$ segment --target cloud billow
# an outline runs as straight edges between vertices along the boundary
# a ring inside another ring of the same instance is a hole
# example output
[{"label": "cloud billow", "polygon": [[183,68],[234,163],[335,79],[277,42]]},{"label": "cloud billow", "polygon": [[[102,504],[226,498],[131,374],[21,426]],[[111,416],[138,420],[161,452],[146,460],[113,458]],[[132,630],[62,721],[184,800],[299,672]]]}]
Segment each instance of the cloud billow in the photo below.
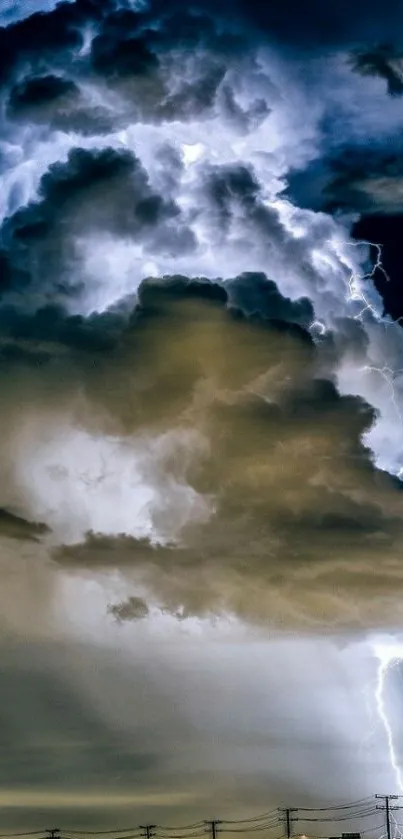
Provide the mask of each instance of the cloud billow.
[{"label": "cloud billow", "polygon": [[[5,138],[2,151],[3,219],[0,234],[0,377],[4,387],[10,372],[3,469],[8,478],[0,501],[7,538],[13,541],[20,522],[59,575],[69,568],[118,569],[144,586],[151,602],[178,615],[234,614],[248,621],[283,626],[355,626],[388,621],[399,574],[395,558],[400,537],[401,497],[400,472],[399,423],[393,411],[403,398],[398,381],[393,404],[373,377],[385,362],[395,370],[401,351],[398,335],[380,328],[367,297],[354,296],[353,279],[368,268],[349,237],[350,215],[389,198],[399,178],[400,154],[385,163],[382,140],[362,159],[356,103],[379,83],[367,47],[375,28],[386,44],[390,21],[374,3],[371,15],[331,4],[325,15],[287,1],[278,9],[238,2],[232,10],[206,2],[141,5],[76,0],[0,29],[2,100]],[[334,115],[345,132],[340,143],[322,130]],[[383,568],[385,596],[374,602],[371,580]],[[395,126],[397,102],[384,91],[388,121]],[[124,606],[115,615],[126,622],[132,611]],[[334,107],[335,98],[348,89],[350,98]]]},{"label": "cloud billow", "polygon": [[[359,398],[339,395],[331,368],[337,361],[337,349],[315,344],[301,323],[302,305],[284,300],[271,284],[264,317],[243,314],[240,308],[243,288],[247,307],[254,288],[261,291],[262,277],[238,277],[231,286],[238,290],[238,309],[231,303],[231,290],[204,281],[170,278],[145,282],[139,289],[139,302],[129,322],[123,320],[114,341],[94,359],[92,344],[83,345],[80,322],[76,318],[77,342],[70,339],[58,362],[59,375],[53,363],[29,373],[34,391],[49,375],[72,428],[85,428],[91,436],[106,434],[127,441],[127,453],[142,439],[148,453],[141,474],[154,493],[147,505],[149,536],[121,531],[112,506],[104,532],[78,533],[67,546],[54,548],[53,559],[62,568],[109,570],[117,568],[137,585],[145,587],[152,602],[179,615],[234,614],[253,623],[304,628],[331,624],[336,630],[389,621],[399,573],[395,557],[401,535],[402,496],[399,481],[378,470],[361,438],[374,422],[374,411]],[[52,422],[53,407],[42,386],[36,406],[26,402],[25,412],[39,412],[42,424]],[[59,479],[63,506],[79,478],[73,452],[70,467]],[[39,483],[26,488],[25,517],[40,515],[34,501],[42,480],[38,472]],[[178,486],[194,500],[177,509]],[[70,501],[69,516],[77,523],[82,511]],[[378,604],[374,595],[382,575],[384,595]],[[102,487],[108,492],[108,476],[102,469],[98,479]],[[41,509],[43,523],[53,528],[45,506]],[[64,542],[61,518],[55,534]],[[19,374],[24,376],[25,358],[19,363]],[[108,330],[108,319],[103,317],[103,330]],[[113,467],[114,455],[111,449],[109,467]]]}]

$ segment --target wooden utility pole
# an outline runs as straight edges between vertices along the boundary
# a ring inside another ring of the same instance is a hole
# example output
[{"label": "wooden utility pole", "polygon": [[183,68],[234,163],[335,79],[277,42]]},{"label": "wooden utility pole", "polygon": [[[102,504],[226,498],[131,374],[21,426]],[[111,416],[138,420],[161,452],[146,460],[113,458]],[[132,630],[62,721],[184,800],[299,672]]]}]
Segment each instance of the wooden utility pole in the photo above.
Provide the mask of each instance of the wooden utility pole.
[{"label": "wooden utility pole", "polygon": [[287,839],[290,839],[291,835],[291,824],[298,819],[289,815],[293,812],[297,812],[297,808],[279,808],[279,812],[282,812],[284,815],[284,819],[286,827],[286,833]]},{"label": "wooden utility pole", "polygon": [[149,824],[147,825],[142,825],[138,826],[143,830],[143,835],[144,839],[154,839],[155,835],[154,829],[156,828],[156,825]]},{"label": "wooden utility pole", "polygon": [[217,829],[217,825],[221,824],[220,820],[215,819],[215,820],[206,821],[205,824],[208,826],[211,833],[211,839],[217,839],[217,835],[218,831]]},{"label": "wooden utility pole", "polygon": [[396,800],[401,796],[397,795],[378,795],[378,794],[374,796],[378,799],[384,800],[384,805],[376,805],[376,809],[385,811],[386,819],[386,823],[387,839],[392,839],[391,835],[390,812],[393,810],[397,810],[402,808],[398,805],[390,806],[390,800]]}]

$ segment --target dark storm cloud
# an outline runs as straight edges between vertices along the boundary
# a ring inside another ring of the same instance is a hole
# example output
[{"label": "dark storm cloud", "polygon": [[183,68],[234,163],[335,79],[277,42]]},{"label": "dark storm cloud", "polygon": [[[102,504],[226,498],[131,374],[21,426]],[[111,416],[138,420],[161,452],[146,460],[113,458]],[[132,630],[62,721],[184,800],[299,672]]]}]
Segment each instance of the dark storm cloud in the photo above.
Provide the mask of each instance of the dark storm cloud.
[{"label": "dark storm cloud", "polygon": [[241,257],[243,247],[248,253],[253,252],[253,248],[262,249],[267,261],[267,251],[271,248],[274,260],[281,259],[286,266],[292,260],[304,274],[308,286],[317,284],[317,274],[312,264],[311,253],[316,235],[330,235],[329,220],[324,217],[317,219],[317,227],[315,233],[309,231],[306,236],[299,238],[295,237],[286,226],[276,206],[265,201],[262,187],[252,166],[235,162],[218,166],[207,165],[201,170],[200,185],[197,194],[199,201],[212,223],[210,229],[212,241],[217,249],[230,233],[235,240],[233,244]]},{"label": "dark storm cloud", "polygon": [[[45,411],[58,399],[60,411],[68,410],[71,420],[91,432],[128,436],[191,430],[207,442],[207,448],[167,450],[163,467],[150,464],[151,475],[165,486],[164,503],[152,513],[153,526],[169,540],[165,547],[123,536],[114,538],[91,534],[84,544],[58,548],[53,557],[62,568],[119,569],[145,586],[159,605],[179,616],[231,612],[247,620],[286,626],[333,622],[340,627],[388,620],[400,573],[396,557],[402,533],[401,518],[403,502],[400,482],[377,470],[360,438],[374,421],[374,413],[360,398],[340,396],[330,378],[323,379],[324,359],[300,324],[308,313],[308,304],[286,301],[268,284],[265,317],[248,317],[226,305],[226,290],[210,283],[165,278],[163,283],[148,280],[140,289],[140,306],[115,342],[93,362],[75,348],[71,361],[66,350],[48,372],[52,388],[43,388],[44,371],[30,372],[30,387],[25,389],[26,411]],[[203,497],[212,501],[211,515],[206,525],[190,520],[175,537],[175,521],[180,511],[169,505],[171,481],[180,475]],[[248,278],[245,308],[252,308],[254,277]],[[243,277],[233,283],[237,295],[242,297]],[[256,277],[256,295],[262,294],[263,277]],[[74,393],[82,394],[76,406]]]},{"label": "dark storm cloud", "polygon": [[[1,294],[3,309],[0,319],[5,334],[36,335],[44,318],[55,319],[48,327],[55,337],[59,327],[66,337],[71,334],[74,341],[75,328],[61,319],[59,309],[77,301],[85,291],[85,261],[89,253],[85,237],[97,237],[92,250],[105,234],[123,242],[139,243],[148,259],[190,255],[197,250],[197,238],[190,226],[192,216],[207,213],[217,249],[232,225],[242,218],[243,228],[237,236],[237,247],[249,248],[252,241],[257,247],[271,246],[297,259],[310,281],[316,283],[316,274],[310,262],[310,239],[295,240],[282,222],[277,208],[265,205],[261,188],[252,167],[236,163],[229,165],[201,167],[199,184],[194,197],[195,203],[188,223],[174,198],[177,182],[182,173],[183,165],[175,149],[161,146],[159,160],[162,176],[159,193],[151,185],[146,171],[137,157],[127,150],[109,148],[86,150],[77,148],[70,151],[67,162],[53,164],[41,180],[36,201],[20,209],[5,221],[0,231]],[[256,277],[249,292],[256,298],[252,306],[261,306],[264,315],[272,288],[262,278],[257,285]],[[98,328],[99,321],[91,320],[77,328],[77,334],[98,335],[102,345],[102,328]],[[313,308],[306,300],[300,305],[301,323],[307,328],[313,319]],[[21,319],[21,310],[31,314],[42,309],[43,313],[31,321]],[[241,287],[238,282],[231,293],[240,297]],[[246,298],[248,280],[243,280],[242,296]],[[102,282],[102,267],[96,280]],[[279,320],[287,310],[283,307]],[[50,334],[46,327],[42,334]],[[326,228],[326,219],[320,223]]]},{"label": "dark storm cloud", "polygon": [[264,274],[258,274],[244,273],[229,284],[228,289],[229,301],[244,312],[247,316],[255,315],[275,321],[286,323],[295,323],[307,329],[314,319],[314,312],[312,304],[307,298],[294,301],[289,300],[281,295],[275,283],[267,278]]},{"label": "dark storm cloud", "polygon": [[[356,240],[374,243],[382,248],[382,270],[375,270],[373,276],[374,284],[382,299],[384,314],[388,314],[395,320],[399,320],[403,315],[400,286],[401,266],[400,244],[403,227],[402,205],[403,199],[403,150],[400,137],[372,147],[361,144],[344,148],[335,156],[312,163],[306,170],[290,175],[286,192],[296,204],[327,212],[346,212],[355,214],[356,220],[351,229],[351,235]],[[371,263],[375,267],[379,255],[376,247],[370,247]]]},{"label": "dark storm cloud", "polygon": [[[0,374],[5,377],[12,363],[16,379],[12,388],[22,387],[26,370],[32,378],[25,398],[46,411],[51,381],[63,410],[75,393],[85,394],[86,407],[75,418],[81,427],[118,435],[157,434],[185,429],[195,431],[211,451],[186,462],[182,451],[163,464],[168,476],[178,470],[213,510],[208,526],[190,522],[177,545],[173,536],[175,515],[169,505],[153,512],[156,530],[169,535],[167,546],[158,548],[122,537],[111,541],[93,533],[85,545],[59,550],[60,563],[86,562],[135,566],[174,613],[228,610],[259,621],[268,610],[265,598],[299,585],[304,603],[278,601],[291,617],[314,614],[317,607],[302,580],[312,575],[321,590],[347,555],[354,565],[365,543],[368,556],[393,553],[400,531],[400,486],[376,470],[360,439],[374,421],[374,414],[361,400],[339,396],[333,382],[333,367],[341,342],[314,347],[307,330],[315,315],[309,300],[286,301],[264,275],[244,275],[226,285],[177,279],[141,285],[140,305],[131,316],[117,310],[100,317],[67,317],[64,310],[84,292],[81,245],[91,236],[111,236],[142,245],[148,258],[191,254],[197,242],[171,195],[183,169],[174,149],[161,161],[167,189],[157,193],[138,157],[125,149],[72,149],[66,162],[53,164],[41,180],[37,199],[7,218],[1,231],[2,292]],[[351,11],[343,3],[318,10],[313,2],[264,6],[240,1],[232,7],[205,2],[163,4],[157,1],[140,11],[80,0],[0,31],[8,118],[33,120],[54,127],[109,130],[106,108],[90,104],[85,84],[119,95],[127,119],[176,120],[213,112],[216,105],[240,132],[259,124],[269,111],[262,99],[241,108],[227,77],[228,68],[260,44],[277,42],[312,49],[344,48],[377,29],[379,38],[390,20],[376,3],[362,15],[361,3]],[[266,205],[255,171],[249,164],[200,165],[196,215],[202,206],[216,225],[214,248],[241,217],[237,248],[266,242],[297,260],[308,281],[318,282],[310,260],[311,238],[292,239],[275,208]],[[395,184],[399,159],[364,164],[358,159],[329,165],[332,183],[325,185],[323,201],[337,205],[337,189],[343,197],[343,208],[352,207],[362,178],[373,186],[388,165]],[[246,567],[254,593],[242,594],[243,574]],[[373,63],[360,51],[360,68],[372,71]],[[195,592],[197,567],[207,583]],[[83,51],[88,24],[94,37]]]},{"label": "dark storm cloud", "polygon": [[[379,39],[387,40],[396,35],[396,20],[401,19],[402,9],[400,0],[393,0],[386,10],[380,0],[374,0],[369,4],[360,0],[351,7],[346,0],[339,2],[333,0],[324,6],[315,0],[307,0],[303,3],[299,3],[295,0],[287,0],[280,4],[267,3],[263,4],[255,0],[238,0],[234,3],[222,2],[218,5],[211,0],[196,0],[190,5],[183,0],[174,0],[169,9],[175,8],[184,28],[183,23],[190,9],[211,17],[217,21],[226,21],[229,30],[237,32],[241,28],[257,41],[276,41],[284,46],[321,51],[329,47],[338,47],[370,40]],[[167,10],[162,0],[155,0],[149,5],[155,14],[161,14]]]},{"label": "dark storm cloud", "polygon": [[[399,44],[385,56],[372,47],[403,20],[401,3],[261,2],[259,0],[155,0],[135,11],[124,0],[77,0],[0,31],[1,105],[6,143],[0,148],[6,207],[10,210],[0,231],[0,628],[2,637],[20,640],[18,649],[0,648],[2,819],[46,828],[56,819],[60,826],[116,827],[116,822],[158,820],[161,808],[203,817],[226,801],[231,812],[240,790],[246,803],[320,794],[330,759],[329,710],[338,699],[313,701],[311,674],[301,654],[306,706],[316,706],[311,734],[301,703],[301,674],[281,693],[277,671],[297,669],[284,658],[280,667],[268,655],[268,644],[254,661],[249,646],[242,652],[249,665],[243,668],[235,629],[230,621],[229,644],[210,653],[218,671],[209,677],[204,657],[209,631],[202,623],[199,649],[182,621],[187,617],[235,616],[267,639],[267,627],[323,633],[401,623],[403,484],[376,468],[371,451],[362,442],[376,418],[375,410],[359,398],[337,392],[337,371],[342,360],[357,367],[368,363],[368,339],[362,324],[335,315],[349,310],[343,302],[347,279],[329,243],[337,233],[331,219],[298,214],[267,199],[288,167],[315,155],[316,133],[327,132],[311,113],[311,99],[300,100],[293,65],[303,52],[304,58],[339,51],[354,56],[361,72],[382,76],[373,86],[399,94]],[[400,151],[309,169],[310,189],[320,193],[317,206],[338,210],[399,202]],[[337,333],[310,334],[316,311],[308,296],[293,300],[281,295],[271,276],[282,279],[292,295],[299,287],[333,313]],[[346,725],[335,747],[334,776],[353,790],[343,766]],[[290,79],[278,82],[283,58],[291,58]],[[158,648],[174,646],[170,673]],[[193,143],[200,138],[201,156],[191,163]],[[177,274],[139,283],[147,273]],[[303,65],[301,87],[308,82],[312,66]],[[318,109],[318,87],[312,94],[312,113]],[[350,73],[351,84],[364,85],[358,73]],[[69,633],[68,644],[56,643],[59,633]],[[71,640],[91,638],[91,649]],[[264,676],[256,698],[251,689]],[[323,75],[330,92],[334,76]],[[312,745],[324,753],[315,762]]]},{"label": "dark storm cloud", "polygon": [[94,106],[86,97],[78,84],[70,79],[53,73],[42,75],[26,76],[11,87],[8,97],[6,110],[7,118],[30,124],[35,123],[41,124],[51,129],[69,132],[74,131],[84,135],[103,134],[113,130],[113,118],[100,106]]},{"label": "dark storm cloud", "polygon": [[395,50],[392,44],[383,44],[365,52],[361,52],[354,56],[352,60],[352,65],[355,70],[362,75],[378,77],[384,80],[386,83],[388,93],[392,96],[401,96],[403,93],[403,53]]},{"label": "dark storm cloud", "polygon": [[119,622],[129,621],[142,619],[148,616],[149,610],[146,602],[141,598],[135,596],[131,596],[127,600],[114,604],[109,607],[108,612]]},{"label": "dark storm cloud", "polygon": [[[147,318],[162,315],[161,302],[158,292],[159,285],[150,280],[143,282],[140,288],[140,304],[131,312],[118,306],[102,314],[94,314],[90,316],[68,316],[63,308],[50,305],[38,309],[34,314],[21,312],[18,307],[5,306],[0,311],[0,326],[2,337],[0,344],[0,358],[5,372],[9,364],[36,366],[50,364],[59,356],[62,362],[68,359],[65,347],[81,354],[81,358],[114,352],[124,336],[139,328],[146,328]],[[172,306],[184,300],[202,300],[224,306],[228,304],[235,320],[247,316],[258,323],[271,322],[281,331],[288,323],[308,328],[314,317],[313,307],[308,299],[293,301],[280,295],[276,285],[263,274],[245,273],[225,283],[212,282],[204,278],[192,279],[180,276],[164,278],[162,302],[169,300]]]},{"label": "dark storm cloud", "polygon": [[[178,615],[232,612],[249,620],[298,625],[340,619],[340,624],[369,623],[383,606],[372,598],[372,576],[378,568],[390,570],[385,597],[392,597],[398,575],[393,563],[401,531],[402,498],[399,483],[376,470],[360,438],[374,423],[375,413],[358,398],[339,396],[334,381],[334,364],[342,342],[330,339],[315,347],[307,331],[315,316],[308,299],[291,302],[263,275],[243,275],[226,285],[182,278],[143,283],[133,315],[115,309],[102,317],[68,317],[64,310],[86,290],[81,245],[106,236],[141,245],[147,258],[192,254],[197,243],[172,195],[183,168],[177,152],[171,149],[161,161],[166,187],[156,192],[139,158],[127,150],[74,148],[65,162],[54,163],[40,181],[37,199],[7,218],[1,231],[2,292],[0,374],[5,379],[12,365],[10,423],[24,399],[28,416],[55,412],[88,433],[132,437],[192,432],[203,442],[194,452],[178,444],[158,464],[150,463],[148,477],[163,490],[151,522],[166,544],[159,547],[118,534],[114,539],[93,532],[82,545],[61,547],[53,556],[61,566],[121,567],[144,582],[160,605]],[[88,104],[85,84],[120,97],[127,119],[176,120],[213,112],[216,105],[240,132],[257,124],[269,111],[261,99],[241,108],[227,79],[227,68],[262,43],[280,41],[323,50],[356,39],[360,23],[367,34],[379,21],[379,7],[359,21],[360,3],[346,18],[344,5],[314,12],[313,4],[264,7],[240,2],[232,8],[210,4],[154,3],[141,12],[81,0],[44,16],[35,16],[7,30],[3,63],[9,118],[40,121],[52,127],[102,124],[106,112]],[[328,221],[320,218],[313,233],[296,240],[282,222],[278,209],[267,204],[253,166],[241,162],[221,166],[199,163],[194,218],[205,210],[214,229],[213,252],[238,221],[233,251],[266,245],[298,265],[308,283],[319,284],[310,255],[317,232],[327,235]],[[208,524],[191,519],[180,527],[178,505],[169,500],[173,480],[188,484],[211,511]],[[93,41],[83,50],[86,25],[92,24]],[[364,579],[358,593],[353,584],[362,566]],[[17,513],[29,509],[29,492]],[[344,178],[343,165],[332,179]]]},{"label": "dark storm cloud", "polygon": [[117,27],[113,32],[113,24],[108,33],[97,35],[93,40],[91,46],[91,66],[100,75],[114,78],[146,74],[158,68],[158,61],[156,56],[148,46],[145,38],[129,34],[124,24],[137,20],[137,16],[126,15],[130,21],[123,20],[123,27]]},{"label": "dark storm cloud", "polygon": [[[136,121],[174,120],[212,111],[229,66],[248,50],[251,44],[245,33],[231,34],[217,19],[213,10],[177,9],[174,4],[171,12],[152,4],[139,12],[129,8],[116,8],[113,3],[93,4],[84,0],[74,3],[63,3],[46,14],[38,14],[0,30],[0,49],[2,53],[0,76],[6,86],[8,101],[7,115],[10,119],[35,120],[61,130],[74,130],[80,133],[104,133]],[[222,95],[229,117],[241,127],[260,119],[268,109],[261,100],[245,112],[237,104],[228,81]],[[112,115],[105,98],[105,86],[119,96],[121,106],[119,112]],[[180,74],[172,51],[183,51],[185,60],[194,64]],[[88,84],[102,93],[95,107],[88,89]],[[93,33],[88,52],[83,48],[89,26]],[[63,87],[54,80],[64,76]]]},{"label": "dark storm cloud", "polygon": [[[77,83],[79,79],[95,84],[106,84],[126,101],[125,114],[114,115],[114,126],[136,119],[167,120],[211,110],[219,97],[224,111],[240,127],[259,122],[267,113],[267,104],[260,98],[246,113],[236,101],[230,84],[225,80],[227,69],[242,56],[249,54],[260,44],[271,43],[322,52],[334,48],[347,49],[356,43],[371,46],[374,37],[387,39],[396,33],[396,21],[403,18],[400,0],[390,3],[386,14],[379,2],[355,4],[353,10],[347,4],[333,2],[324,9],[313,0],[300,4],[293,0],[274,5],[240,0],[234,4],[216,4],[209,0],[196,0],[192,5],[176,0],[168,8],[159,0],[154,0],[139,10],[133,10],[129,4],[118,7],[112,2],[94,3],[89,0],[77,0],[73,3],[62,3],[46,14],[39,13],[0,30],[0,76],[8,86],[14,84],[9,107],[9,116],[44,120],[46,116],[52,126],[67,129],[68,121],[75,130],[89,133],[92,128],[101,132],[110,130],[112,124],[105,104],[96,108]],[[396,92],[399,81],[398,62],[391,47],[386,58],[381,49],[357,53],[355,66],[366,72],[380,72],[386,78],[390,89]],[[172,63],[172,52],[200,58],[200,65],[182,77]],[[46,85],[43,78],[58,76],[65,73],[64,88],[56,94],[56,82],[46,84],[53,101],[43,102]],[[88,52],[82,49],[90,26],[93,36]]]},{"label": "dark storm cloud", "polygon": [[376,148],[361,146],[346,148],[329,162],[329,181],[323,191],[324,209],[333,210],[338,208],[367,213],[390,213],[399,209],[403,185],[403,149],[393,142],[382,147]]},{"label": "dark storm cloud", "polygon": [[0,231],[3,293],[24,293],[23,306],[29,309],[32,301],[49,299],[53,305],[80,291],[81,277],[74,275],[73,268],[79,266],[80,259],[75,250],[76,240],[92,233],[104,233],[146,242],[153,253],[176,250],[182,253],[194,247],[194,235],[181,221],[179,208],[172,200],[166,199],[151,188],[147,175],[138,158],[129,152],[109,148],[101,150],[72,149],[66,163],[55,163],[42,178],[39,189],[39,200],[20,210],[5,221]]},{"label": "dark storm cloud", "polygon": [[1,536],[12,539],[27,541],[34,541],[39,542],[42,536],[47,532],[48,528],[42,524],[34,522],[29,522],[19,517],[14,515],[8,511],[0,509],[0,530]]},{"label": "dark storm cloud", "polygon": [[66,3],[59,6],[47,14],[39,13],[33,15],[8,27],[0,27],[0,81],[6,81],[10,79],[17,68],[23,63],[29,66],[37,62],[40,54],[42,63],[52,59],[58,54],[60,60],[65,59],[67,51],[79,48],[82,43],[82,36],[79,27],[83,17],[77,18],[78,7],[73,4]]},{"label": "dark storm cloud", "polygon": [[[206,15],[190,7],[184,10],[177,11],[174,6],[172,11],[152,5],[140,13],[130,10],[118,10],[105,17],[91,45],[90,69],[122,97],[133,119],[157,121],[184,119],[212,112],[228,69],[232,62],[247,51],[248,41],[224,31],[213,14]],[[240,124],[246,124],[250,116],[259,116],[265,110],[261,102],[252,109],[251,115],[242,111],[234,100],[232,89],[227,82],[222,93],[229,115]],[[178,73],[178,68],[171,55],[171,51],[183,52],[184,61],[192,60],[185,73]]]},{"label": "dark storm cloud", "polygon": [[400,138],[388,138],[386,143],[374,145],[358,143],[344,147],[308,165],[304,170],[290,173],[285,193],[300,206],[330,213],[340,211],[367,214],[395,214],[400,212],[403,192],[403,150]]},{"label": "dark storm cloud", "polygon": [[[226,286],[179,277],[142,283],[138,306],[130,321],[112,313],[90,319],[70,318],[45,309],[33,318],[17,316],[6,340],[21,353],[14,369],[6,426],[23,404],[26,418],[41,413],[45,427],[57,406],[57,415],[91,432],[130,437],[192,431],[207,445],[167,449],[162,463],[148,466],[151,479],[163,487],[162,502],[152,513],[153,527],[169,541],[165,547],[121,536],[112,539],[92,533],[83,544],[58,548],[53,555],[59,568],[118,569],[147,589],[162,609],[177,616],[234,613],[249,621],[288,626],[339,620],[341,626],[369,622],[383,608],[373,596],[372,574],[385,573],[385,598],[397,584],[392,560],[401,531],[400,516],[403,501],[399,483],[376,470],[360,438],[375,419],[372,410],[359,399],[339,396],[332,381],[322,376],[331,356],[314,345],[306,329],[312,314],[308,301],[288,301],[261,274],[238,277]],[[192,519],[178,532],[176,522],[182,511],[170,502],[172,480],[184,480],[212,505],[210,519],[202,526]],[[137,600],[112,606],[116,618],[126,620],[138,613]],[[48,352],[48,362],[41,365],[28,364],[30,350]],[[358,605],[354,582],[362,565]],[[7,378],[9,369],[5,361],[0,373]]]},{"label": "dark storm cloud", "polygon": [[252,172],[247,166],[237,165],[215,167],[207,173],[205,186],[207,198],[211,201],[212,207],[218,217],[219,228],[225,230],[229,225],[234,207],[239,206],[246,215],[255,209],[260,193],[260,187]]},{"label": "dark storm cloud", "polygon": [[395,26],[402,14],[402,6],[400,0],[392,0],[386,10],[380,0],[374,0],[369,4],[362,0],[358,0],[352,8],[347,0],[335,1],[323,5],[315,0],[306,0],[302,3],[291,0],[278,4],[262,4],[255,0],[238,0],[237,7],[245,19],[250,21],[259,37],[259,32],[264,32],[266,36],[297,48],[301,46],[318,50],[331,46],[342,46],[349,43],[379,37],[380,33],[393,34]]},{"label": "dark storm cloud", "polygon": [[34,77],[24,81],[12,89],[9,101],[10,107],[15,110],[23,109],[33,107],[36,105],[46,105],[66,96],[76,93],[77,89],[76,85],[72,82],[60,76],[50,75]]}]

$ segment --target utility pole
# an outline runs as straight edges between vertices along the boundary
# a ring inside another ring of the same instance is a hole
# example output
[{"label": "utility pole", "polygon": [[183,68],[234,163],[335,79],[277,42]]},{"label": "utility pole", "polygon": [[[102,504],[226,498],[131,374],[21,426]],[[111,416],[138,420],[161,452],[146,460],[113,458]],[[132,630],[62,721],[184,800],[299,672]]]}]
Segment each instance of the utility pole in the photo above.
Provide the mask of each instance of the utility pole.
[{"label": "utility pole", "polygon": [[291,826],[292,822],[296,821],[298,819],[296,817],[292,817],[289,815],[293,812],[297,812],[297,808],[279,808],[279,812],[282,812],[284,815],[284,819],[286,827],[286,833],[287,839],[290,839],[291,835]]},{"label": "utility pole", "polygon": [[384,800],[385,804],[383,805],[376,805],[376,809],[384,811],[386,816],[386,821],[387,839],[391,839],[391,835],[390,812],[393,810],[403,809],[397,805],[392,806],[389,804],[390,800],[396,800],[401,796],[397,795],[380,795],[376,794],[375,798]]},{"label": "utility pole", "polygon": [[220,820],[214,819],[216,820],[205,821],[204,823],[209,827],[211,834],[212,839],[217,839],[217,835],[218,831],[217,829],[217,825],[221,824]]},{"label": "utility pole", "polygon": [[156,825],[149,824],[147,825],[142,825],[138,826],[143,830],[143,835],[144,839],[152,839],[156,835],[154,831],[156,827]]}]

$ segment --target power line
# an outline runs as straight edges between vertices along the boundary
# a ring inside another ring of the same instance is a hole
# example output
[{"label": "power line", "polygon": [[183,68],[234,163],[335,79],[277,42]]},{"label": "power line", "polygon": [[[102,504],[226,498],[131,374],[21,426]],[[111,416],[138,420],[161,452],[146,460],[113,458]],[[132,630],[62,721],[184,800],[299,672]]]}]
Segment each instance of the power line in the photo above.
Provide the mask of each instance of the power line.
[{"label": "power line", "polygon": [[[222,829],[226,832],[231,832],[233,826],[240,826],[239,829],[243,829],[243,825],[249,826],[253,829],[259,829],[266,826],[273,826],[279,824],[280,820],[278,815],[265,820],[251,819],[238,820],[240,821],[232,820],[233,821],[222,820],[221,822],[224,826]],[[229,827],[225,826],[229,825]]]},{"label": "power line", "polygon": [[173,834],[169,834],[169,836],[164,837],[164,835],[161,836],[158,832],[156,835],[162,839],[195,839],[198,837],[205,836],[206,831],[204,830],[199,832],[193,833]]},{"label": "power line", "polygon": [[201,827],[206,823],[201,820],[197,822],[190,824],[179,826],[171,826],[157,825],[158,830],[164,830],[171,831],[169,830],[178,831],[200,827]]},{"label": "power line", "polygon": [[[399,806],[390,806],[389,801],[400,796],[378,796],[385,804],[375,806],[371,797],[366,797],[350,802],[346,802],[320,807],[277,808],[247,818],[200,821],[180,826],[158,825],[150,824],[104,830],[84,830],[72,829],[65,832],[57,828],[0,834],[0,839],[23,839],[23,837],[34,837],[45,834],[45,839],[79,839],[86,837],[95,837],[110,836],[114,839],[198,839],[208,832],[211,839],[216,839],[219,832],[230,834],[269,831],[273,830],[282,818],[285,828],[286,839],[292,838],[292,824],[296,821],[311,823],[334,823],[366,819],[375,815],[377,810],[387,810],[387,819],[391,809],[399,809]],[[392,839],[393,830],[389,817],[389,832],[386,839]],[[371,828],[360,833],[371,832]]]},{"label": "power line", "polygon": [[325,807],[314,807],[310,808],[306,807],[298,807],[298,811],[315,812],[320,812],[332,810],[338,810],[351,809],[367,802],[373,801],[373,796],[367,796],[367,797],[347,803],[334,805],[329,805]]},{"label": "power line", "polygon": [[0,839],[8,839],[8,837],[20,837],[33,836],[41,834],[43,834],[43,830],[38,830],[36,831],[30,831],[26,832],[12,833],[0,834]]},{"label": "power line", "polygon": [[221,822],[220,820],[215,819],[208,821],[204,822],[205,825],[208,826],[211,832],[211,839],[217,839],[217,832],[218,834],[217,826],[222,823]]},{"label": "power line", "polygon": [[[114,839],[143,839],[143,833],[128,833],[130,834],[125,833],[124,837],[120,836],[116,830],[111,830],[110,834],[114,833]],[[77,834],[74,834],[74,837],[69,835],[68,833],[63,833],[58,839],[77,839]]]},{"label": "power line", "polygon": [[[168,839],[172,839],[173,834],[178,834],[182,836],[195,835],[199,835],[198,830],[200,831],[200,835],[205,834],[205,828],[203,823],[194,828],[172,828],[168,829],[166,828],[160,829],[157,825],[158,836],[165,837]],[[191,833],[187,832],[187,831],[191,830]],[[196,833],[193,832],[196,831]]]},{"label": "power line", "polygon": [[298,819],[291,816],[291,812],[297,812],[297,808],[279,808],[279,812],[284,813],[284,822],[286,826],[286,833],[287,839],[290,839],[291,835],[291,824]]},{"label": "power line", "polygon": [[278,820],[275,822],[273,822],[256,826],[256,825],[249,826],[245,825],[242,827],[237,828],[233,827],[229,828],[223,828],[221,832],[231,833],[259,832],[259,831],[272,829],[278,826]]},{"label": "power line", "polygon": [[222,820],[222,824],[236,824],[249,823],[263,820],[272,816],[276,816],[276,821],[278,821],[278,816],[276,815],[278,812],[278,808],[266,812],[258,816],[252,817],[248,819],[232,820]]},{"label": "power line", "polygon": [[359,814],[334,818],[330,817],[314,818],[308,818],[296,819],[304,822],[310,822],[323,823],[325,822],[336,823],[344,821],[354,821],[354,820],[367,818],[375,814],[375,807],[374,810]]},{"label": "power line", "polygon": [[[383,825],[377,825],[370,828],[365,829],[360,831],[360,835],[369,833],[374,832],[378,830],[381,830]],[[309,839],[329,839],[329,837],[327,836],[313,834],[309,834]],[[334,839],[341,839],[341,837],[334,837]],[[284,839],[283,836],[282,839]],[[381,837],[378,838],[381,839]]]},{"label": "power line", "polygon": [[153,824],[148,824],[146,825],[141,825],[139,826],[140,828],[143,832],[142,836],[146,839],[153,839],[156,835],[154,831],[157,825]]},{"label": "power line", "polygon": [[[127,828],[95,831],[68,830],[69,835],[91,835],[91,836],[119,834],[134,833],[135,831],[139,832],[139,826],[134,826]],[[0,839],[4,839],[1,834]],[[8,834],[11,836],[13,834]]]},{"label": "power line", "polygon": [[376,809],[385,811],[386,821],[387,839],[392,839],[391,835],[390,814],[390,810],[394,810],[403,809],[398,805],[390,806],[389,801],[393,799],[393,800],[397,800],[400,796],[396,795],[378,795],[378,794],[374,796],[377,799],[381,799],[385,801],[385,805],[376,805]]}]

